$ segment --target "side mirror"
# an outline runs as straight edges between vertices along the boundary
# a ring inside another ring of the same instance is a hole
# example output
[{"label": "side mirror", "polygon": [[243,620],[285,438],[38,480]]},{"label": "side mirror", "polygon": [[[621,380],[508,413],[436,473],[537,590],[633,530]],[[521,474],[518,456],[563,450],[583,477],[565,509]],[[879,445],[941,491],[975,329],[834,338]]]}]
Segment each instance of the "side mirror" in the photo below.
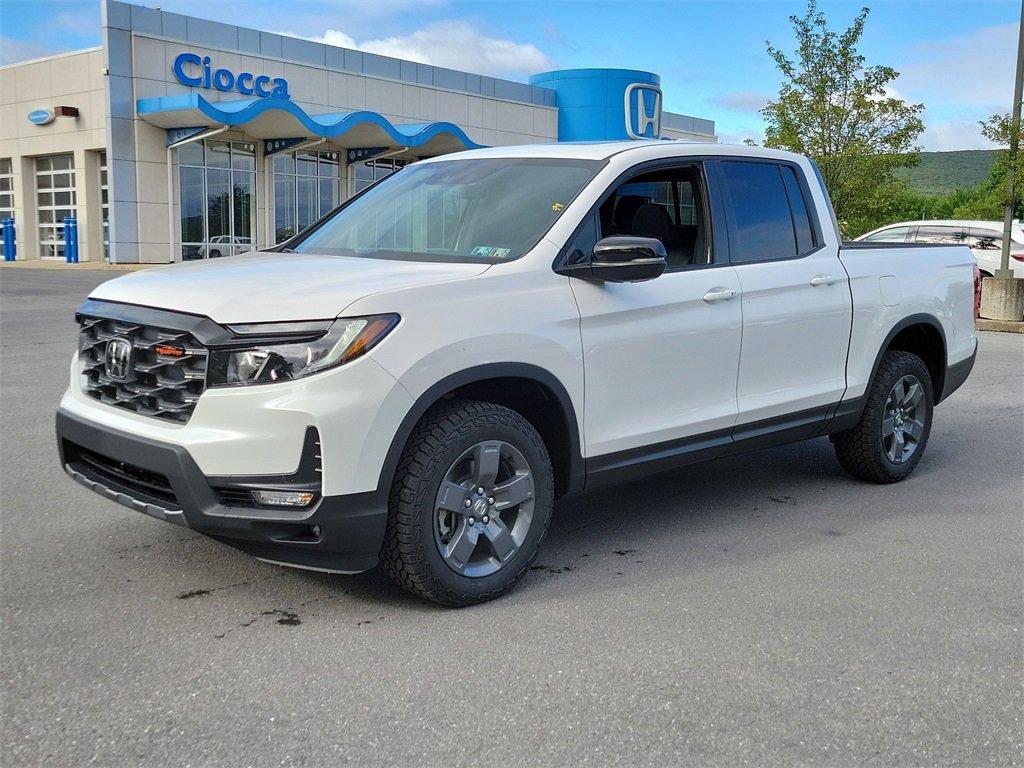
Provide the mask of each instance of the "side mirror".
[{"label": "side mirror", "polygon": [[662,242],[654,238],[627,236],[610,236],[602,239],[595,244],[590,266],[592,278],[612,282],[637,282],[653,279],[661,275],[666,269],[666,251]]}]

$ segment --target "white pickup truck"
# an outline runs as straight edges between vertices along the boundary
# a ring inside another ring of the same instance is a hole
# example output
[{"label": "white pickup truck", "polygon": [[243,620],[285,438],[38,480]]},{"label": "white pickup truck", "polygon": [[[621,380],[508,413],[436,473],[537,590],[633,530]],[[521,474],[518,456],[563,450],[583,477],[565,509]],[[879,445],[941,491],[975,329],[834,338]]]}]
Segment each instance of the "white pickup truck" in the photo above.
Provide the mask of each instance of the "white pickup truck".
[{"label": "white pickup truck", "polygon": [[473,151],[419,162],[370,187],[291,240],[265,252],[148,270],[103,283],[79,309],[80,344],[56,421],[62,467],[80,484],[138,511],[194,529],[270,562],[333,572],[358,572],[380,564],[401,586],[444,605],[464,605],[496,597],[513,587],[536,555],[558,496],[755,448],[828,435],[843,468],[878,484],[900,480],[914,471],[928,440],[934,406],[965,382],[975,359],[973,258],[966,246],[843,245],[815,164],[795,154],[746,147],[668,142],[631,142],[511,147]]}]

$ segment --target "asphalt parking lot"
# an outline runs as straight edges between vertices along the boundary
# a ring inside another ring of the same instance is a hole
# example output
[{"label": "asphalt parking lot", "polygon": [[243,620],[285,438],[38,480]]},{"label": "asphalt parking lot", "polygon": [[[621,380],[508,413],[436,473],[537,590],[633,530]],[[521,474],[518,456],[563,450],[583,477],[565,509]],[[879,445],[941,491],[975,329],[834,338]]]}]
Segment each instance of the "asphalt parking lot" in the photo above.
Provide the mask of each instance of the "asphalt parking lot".
[{"label": "asphalt parking lot", "polygon": [[72,311],[92,287],[117,272],[4,269],[0,275],[0,401],[3,439],[0,466],[0,586],[2,597],[2,764],[15,765],[265,766],[269,765],[520,766],[574,765],[1020,765],[1024,751],[1024,335],[982,334],[978,364],[966,385],[938,409],[927,453],[913,478],[890,488],[862,484],[842,474],[825,439],[726,460],[561,502],[539,562],[512,596],[457,612],[426,605],[392,587],[378,571],[348,577],[300,572],[265,564],[204,538],[105,501],[66,479],[57,462],[52,423],[76,340]]}]

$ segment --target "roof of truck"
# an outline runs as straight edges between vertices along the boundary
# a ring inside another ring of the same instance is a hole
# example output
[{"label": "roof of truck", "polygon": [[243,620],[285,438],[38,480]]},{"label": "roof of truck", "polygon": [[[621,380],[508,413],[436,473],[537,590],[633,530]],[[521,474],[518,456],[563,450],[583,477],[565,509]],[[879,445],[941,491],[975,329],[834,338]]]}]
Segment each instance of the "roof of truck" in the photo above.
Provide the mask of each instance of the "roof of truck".
[{"label": "roof of truck", "polygon": [[759,157],[779,159],[793,159],[800,156],[793,153],[760,147],[703,142],[693,142],[681,140],[633,140],[627,141],[584,142],[564,142],[493,147],[460,152],[433,158],[425,162],[443,162],[451,160],[474,158],[550,158],[604,160],[620,154],[641,155],[649,154],[653,157],[662,157],[666,155],[734,155],[744,157]]}]

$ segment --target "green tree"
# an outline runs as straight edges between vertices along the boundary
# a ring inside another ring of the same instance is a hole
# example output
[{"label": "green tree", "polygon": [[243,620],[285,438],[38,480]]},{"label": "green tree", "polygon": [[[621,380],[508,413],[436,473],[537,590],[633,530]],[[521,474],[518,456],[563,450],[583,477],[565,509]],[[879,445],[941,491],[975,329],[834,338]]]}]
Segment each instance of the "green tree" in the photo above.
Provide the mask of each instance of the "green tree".
[{"label": "green tree", "polygon": [[[993,176],[999,175],[998,181],[989,192],[1000,207],[1010,203],[1014,206],[1014,217],[1021,218],[1022,198],[1024,194],[1024,152],[1018,150],[1015,157],[1011,157],[1009,149],[999,152],[993,172]],[[988,120],[980,122],[982,134],[993,143],[1009,148],[1014,128],[1010,113],[992,115]],[[1011,171],[1014,175],[1014,200],[1009,200],[1009,180]],[[1018,145],[1020,142],[1020,125],[1016,129],[1018,133]],[[996,218],[1002,219],[1001,210]]]},{"label": "green tree", "polygon": [[890,85],[900,73],[888,66],[867,66],[865,57],[857,51],[870,9],[864,7],[847,30],[840,34],[833,32],[815,0],[810,0],[805,15],[790,17],[796,37],[795,57],[791,58],[768,40],[766,48],[784,77],[777,99],[769,102],[762,112],[767,124],[765,145],[809,155],[819,166],[845,234],[863,231],[883,222],[890,200],[909,191],[905,183],[893,174],[897,168],[916,164],[920,148],[914,144],[923,129],[921,104],[909,104],[893,95]]}]

